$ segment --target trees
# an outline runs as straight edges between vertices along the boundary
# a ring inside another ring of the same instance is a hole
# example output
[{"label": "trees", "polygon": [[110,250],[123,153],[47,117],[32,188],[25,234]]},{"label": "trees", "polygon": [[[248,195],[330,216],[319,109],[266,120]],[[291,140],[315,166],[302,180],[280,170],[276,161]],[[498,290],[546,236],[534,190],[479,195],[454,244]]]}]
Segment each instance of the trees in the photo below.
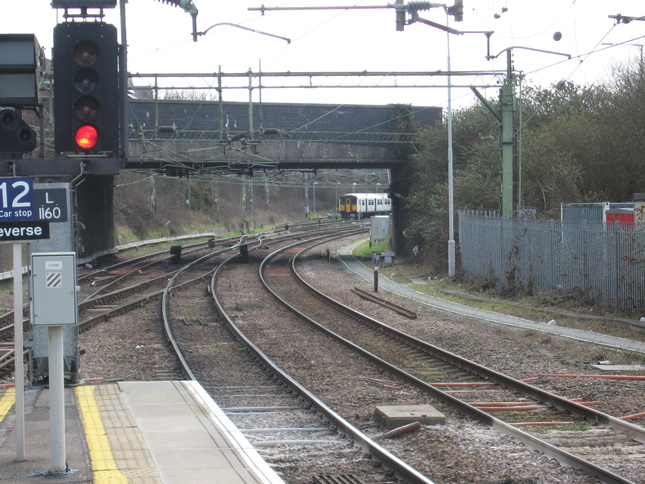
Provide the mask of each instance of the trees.
[{"label": "trees", "polygon": [[[447,125],[443,124],[424,131],[419,137],[420,151],[413,158],[416,172],[407,203],[407,209],[409,213],[408,224],[405,228],[408,246],[418,245],[423,249],[422,253],[439,254],[446,246],[448,238],[448,198]],[[498,145],[492,133],[498,133],[496,121],[483,106],[474,106],[463,111],[455,113],[453,120],[453,127],[455,207],[462,209],[489,209],[498,206],[499,180],[499,170]]]},{"label": "trees", "polygon": [[[518,169],[521,173],[521,196],[518,206],[536,208],[539,217],[559,217],[561,203],[615,201],[630,201],[635,192],[645,191],[645,78],[642,61],[629,65],[616,67],[610,82],[603,85],[577,86],[570,82],[548,89],[525,87],[518,102],[516,127]],[[454,189],[455,209],[498,210],[500,205],[500,158],[499,147],[500,129],[496,119],[482,105],[475,105],[455,114],[453,118]],[[409,195],[407,208],[410,213],[406,230],[410,244],[425,246],[443,261],[447,242],[448,220],[447,171],[447,127],[444,123],[419,134],[419,153],[413,157],[417,174]]]}]

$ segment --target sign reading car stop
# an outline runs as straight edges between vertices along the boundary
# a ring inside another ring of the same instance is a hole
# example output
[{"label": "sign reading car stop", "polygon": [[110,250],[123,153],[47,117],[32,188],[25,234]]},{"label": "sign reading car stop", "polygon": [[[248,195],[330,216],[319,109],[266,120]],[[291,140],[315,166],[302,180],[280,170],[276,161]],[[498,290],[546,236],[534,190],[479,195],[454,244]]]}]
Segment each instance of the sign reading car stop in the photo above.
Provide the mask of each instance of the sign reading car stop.
[{"label": "sign reading car stop", "polygon": [[33,204],[33,182],[31,178],[0,178],[0,222],[9,222],[25,220],[31,220],[36,219]]}]

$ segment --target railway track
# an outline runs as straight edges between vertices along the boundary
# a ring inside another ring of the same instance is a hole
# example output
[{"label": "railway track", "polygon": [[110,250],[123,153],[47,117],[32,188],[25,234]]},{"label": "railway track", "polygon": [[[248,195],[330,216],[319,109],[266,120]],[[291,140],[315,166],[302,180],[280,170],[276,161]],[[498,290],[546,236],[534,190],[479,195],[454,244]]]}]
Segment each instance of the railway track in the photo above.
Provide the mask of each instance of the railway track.
[{"label": "railway track", "polygon": [[[168,263],[171,257],[167,248],[137,257],[129,258],[99,269],[86,270],[80,267],[77,278],[81,290],[79,294],[79,330],[84,331],[98,323],[146,304],[150,301],[161,298],[167,285],[168,279],[181,270],[182,266],[191,262],[208,253],[239,251],[241,247],[262,243],[266,240],[274,238],[293,238],[326,227],[332,229],[341,225],[333,223],[298,224],[294,227],[278,227],[270,232],[215,239],[208,235],[207,240],[181,246],[181,263],[173,264]],[[13,348],[13,310],[0,314],[0,371],[7,373],[14,367],[15,355]],[[25,342],[29,339],[29,318],[24,316],[28,314],[29,304],[23,306],[23,328],[25,328]],[[29,351],[25,349],[24,356],[28,357]]]},{"label": "railway track", "polygon": [[[645,429],[587,407],[590,402],[573,402],[486,368],[397,331],[377,321],[367,317],[322,295],[296,275],[294,267],[300,248],[295,246],[280,252],[263,265],[262,272],[267,285],[280,300],[320,329],[343,342],[347,346],[387,368],[390,372],[430,392],[436,397],[458,408],[463,412],[517,439],[564,464],[576,467],[606,482],[633,482],[629,479],[601,466],[609,455],[609,463],[615,463],[617,455],[622,453],[624,463],[631,461],[636,468],[645,464]],[[523,431],[519,427],[547,429],[534,434]],[[478,393],[459,393],[461,388],[479,388]],[[321,303],[316,306],[310,302],[312,294]]]},{"label": "railway track", "polygon": [[[250,288],[258,285],[257,272],[243,264],[233,264],[223,271],[224,279],[219,278],[212,292],[217,294],[223,312],[244,338],[244,352],[257,353],[267,368],[280,367],[294,383],[295,392],[300,396],[306,391],[315,394],[315,400],[320,401],[322,410],[316,411],[330,422],[334,415],[340,415],[352,428],[360,430],[356,439],[360,446],[373,444],[377,437],[382,434],[382,428],[374,427],[371,411],[379,402],[388,403],[403,397],[407,401],[413,400],[418,403],[429,403],[433,399],[404,382],[399,382],[397,391],[379,382],[388,377],[381,367],[353,353],[338,349],[339,345],[320,332],[311,330],[291,312],[276,306],[271,294]],[[442,435],[437,442],[437,433],[426,429],[418,433],[425,435],[419,440],[397,442],[391,440],[383,441],[380,446],[388,456],[397,456],[422,475],[424,480],[438,479],[443,482],[501,482],[515,471],[509,468],[495,469],[482,457],[463,452],[460,448],[464,444],[463,431],[459,427],[451,426],[453,442]],[[311,473],[329,471],[331,480],[322,482],[341,482],[348,475],[357,480],[348,482],[379,482],[370,477],[361,478],[359,462],[341,463],[320,459],[320,463],[308,473],[297,464],[301,452],[284,449],[290,460],[273,463],[288,474],[287,482],[311,482]],[[505,461],[509,455],[524,454],[529,461],[534,458],[518,445],[497,440],[490,444],[503,451]],[[419,482],[418,477],[400,478],[405,482]],[[563,480],[557,482],[596,482],[576,479],[571,481]],[[235,369],[225,368],[220,373],[234,373]],[[283,277],[278,269],[273,275],[278,278]],[[379,460],[379,452],[375,452],[375,460]],[[486,480],[481,478],[488,475],[494,476]],[[482,433],[486,431],[482,426],[478,431]],[[385,465],[396,469],[396,464]],[[445,454],[449,455],[447,463],[444,458]],[[482,435],[488,440],[491,435]],[[455,481],[455,474],[461,477]]]},{"label": "railway track", "polygon": [[[348,471],[343,473],[331,473],[332,478],[356,478],[355,482],[390,482],[394,475],[393,471],[374,473],[373,461],[364,457],[369,454],[362,439],[366,437],[369,442],[383,431],[360,420],[354,423],[364,437],[353,438],[343,427],[333,423],[326,410],[313,410],[315,405],[304,399],[302,391],[314,389],[318,400],[327,402],[332,413],[342,414],[346,421],[352,421],[352,414],[337,410],[337,401],[329,400],[317,385],[324,387],[345,385],[342,380],[332,381],[325,370],[327,361],[309,361],[306,346],[295,348],[302,337],[313,342],[314,338],[309,330],[304,330],[301,323],[298,329],[286,336],[277,334],[277,327],[291,317],[254,295],[249,301],[241,291],[239,283],[231,280],[239,269],[245,272],[259,262],[259,254],[267,255],[273,242],[262,240],[252,252],[247,264],[232,264],[221,270],[218,276],[227,275],[228,283],[223,278],[209,284],[210,290],[206,292],[204,285],[216,265],[233,254],[238,255],[238,247],[214,256],[214,249],[204,255],[207,268],[199,262],[183,271],[181,275],[168,274],[165,279],[172,278],[172,283],[162,291],[158,288],[144,291],[161,298],[165,291],[170,301],[169,318],[178,347],[184,349],[184,355],[195,375],[229,414],[232,420],[245,431],[249,439],[258,445],[260,452],[273,464],[290,472],[293,448],[300,448],[300,461],[293,465],[315,477],[314,482],[330,482],[320,469],[326,469],[325,465],[317,465],[328,457],[335,469]],[[360,383],[363,387],[364,395],[354,402],[350,401],[350,394],[341,399],[358,408],[373,405],[374,401],[387,401],[392,399],[393,390],[375,387],[378,381],[386,379],[391,380],[390,386],[400,386],[407,399],[426,403],[439,397],[422,394],[416,382],[405,377],[394,377],[370,363],[356,373],[362,377],[351,381],[351,392],[355,392]],[[280,362],[281,352],[289,353],[290,358],[299,351],[300,360],[285,365],[293,384],[283,380],[276,384],[276,374],[266,362],[240,378],[237,367],[259,359],[255,349],[266,354],[273,363]],[[524,407],[530,400],[510,391],[502,398],[501,392],[507,392],[496,381],[483,381],[488,385],[496,383],[495,399],[474,399],[465,394],[459,399],[481,404],[520,401]],[[222,303],[218,312],[213,313],[213,306],[206,294],[219,292],[229,283],[234,294],[234,302]],[[417,379],[428,379],[428,369],[416,353],[410,353],[403,360],[411,363],[405,369],[413,376],[417,370],[424,374]],[[271,314],[263,319],[267,324],[253,328],[247,320],[247,312],[266,309]],[[569,431],[562,431],[553,425],[548,431],[555,447],[570,444],[564,442],[564,437],[574,435]],[[272,265],[269,278],[282,282],[290,277],[288,266]],[[221,369],[206,377],[203,363],[214,359],[228,359],[228,367],[220,360]],[[429,379],[437,383],[456,383],[445,380],[451,371],[448,366],[439,365],[436,376]],[[223,312],[229,313],[232,325],[249,338],[248,343],[230,329],[225,329]],[[159,375],[159,379],[184,377],[185,370],[176,366],[166,375]],[[517,415],[528,415],[513,408],[510,421],[502,422],[512,427],[518,424]],[[384,442],[383,446],[390,449],[389,454],[408,455],[391,442]],[[462,383],[473,384],[481,383],[481,375],[474,377],[470,373]],[[535,398],[530,401],[544,407],[531,412],[553,411],[553,405],[543,405]],[[442,387],[448,395],[460,395],[461,387]],[[415,471],[421,473],[421,481],[415,481],[418,476],[408,477],[408,482],[430,482],[423,471]],[[300,300],[310,299],[291,289],[286,289],[290,296]],[[185,299],[190,302],[176,313],[175,304]],[[627,456],[625,460],[638,458],[638,444],[629,448],[636,451],[635,456]],[[291,247],[288,251],[293,255],[302,251],[300,247]],[[301,375],[313,370],[313,374],[307,382]],[[614,481],[604,479],[608,482],[630,482],[629,477]],[[376,393],[368,395],[366,388],[374,386]],[[371,473],[379,477],[360,480]],[[350,330],[352,336],[359,335],[357,328]],[[614,444],[624,447],[624,442],[613,440]],[[347,366],[358,358],[348,357]],[[603,438],[613,435],[613,431],[603,433]],[[594,423],[588,431],[602,427]],[[112,287],[109,293],[121,290]],[[323,312],[331,315],[328,306]],[[579,415],[577,422],[586,422]],[[548,414],[537,413],[541,419]],[[594,434],[592,440],[602,440]],[[219,335],[209,342],[212,334]],[[596,482],[585,480],[571,482]],[[141,306],[140,301],[132,307]],[[637,466],[643,461],[635,460]],[[230,338],[230,334],[235,334],[235,339]],[[368,335],[367,339],[373,339],[373,335]],[[417,464],[409,464],[414,469]],[[202,253],[195,260],[202,258]],[[588,455],[587,460],[594,460]],[[228,358],[217,358],[224,355]]]},{"label": "railway track", "polygon": [[[164,318],[180,352],[184,348],[187,370],[201,383],[268,462],[289,474],[288,468],[308,469],[335,468],[350,468],[349,473],[332,476],[328,474],[313,475],[314,482],[388,483],[391,475],[404,476],[407,482],[428,484],[432,482],[383,449],[334,412],[279,368],[274,366],[226,313],[220,302],[215,298],[218,312],[212,313],[214,308],[211,302],[211,315],[206,317],[202,324],[185,324],[189,308],[203,315],[209,312],[197,296],[164,303]],[[214,274],[210,287],[210,293],[215,295],[220,282]],[[211,258],[207,263],[209,272],[219,262]],[[386,469],[376,466],[371,456],[377,457],[377,462],[386,464]],[[237,353],[236,357],[221,357],[227,352]],[[216,371],[211,364],[215,358],[219,361]],[[227,272],[223,263],[216,273]],[[193,301],[187,308],[183,302],[185,299]],[[219,320],[223,324],[215,324],[214,320]]]}]

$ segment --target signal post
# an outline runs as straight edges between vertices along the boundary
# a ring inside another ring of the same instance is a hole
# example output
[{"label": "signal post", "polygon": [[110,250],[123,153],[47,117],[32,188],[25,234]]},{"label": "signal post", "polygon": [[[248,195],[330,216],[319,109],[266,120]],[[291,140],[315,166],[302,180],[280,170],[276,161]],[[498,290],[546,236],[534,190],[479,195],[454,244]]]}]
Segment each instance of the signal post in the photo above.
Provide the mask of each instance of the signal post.
[{"label": "signal post", "polygon": [[[50,390],[50,418],[51,472],[66,473],[64,390],[65,377],[76,382],[79,373],[77,329],[76,245],[74,238],[73,189],[75,181],[86,175],[117,175],[125,162],[126,152],[120,130],[126,125],[122,108],[125,92],[121,87],[125,76],[125,52],[117,42],[117,28],[103,21],[103,9],[116,7],[117,0],[51,0],[51,7],[64,10],[64,21],[54,28],[54,158],[45,158],[43,109],[39,94],[40,63],[44,57],[34,36],[22,34],[0,34],[0,187],[4,186],[3,213],[11,212],[13,219],[0,219],[0,237],[20,234],[20,242],[31,241],[30,312],[32,334],[30,368],[37,367],[46,372],[41,381],[48,383]],[[16,453],[18,462],[24,459],[24,406],[22,362],[22,301],[16,298],[16,347],[16,404],[17,426]],[[15,243],[14,251],[14,294],[22,293],[22,247]],[[36,131],[22,118],[24,108],[35,111],[40,123],[40,152],[34,157],[28,158],[37,146]],[[33,358],[34,349],[46,347],[45,355],[37,361]],[[46,236],[23,237],[25,233],[40,232],[46,229]],[[29,185],[29,200],[22,198],[21,187]],[[29,216],[21,220],[23,203],[28,203]],[[33,183],[32,177],[39,177],[40,184]],[[71,351],[64,346],[71,341]]]},{"label": "signal post", "polygon": [[37,366],[44,369],[50,390],[50,443],[51,471],[55,473],[69,473],[66,462],[64,385],[66,374],[71,382],[77,381],[80,374],[77,316],[76,256],[71,195],[75,181],[84,175],[113,175],[120,171],[124,158],[120,149],[120,131],[119,47],[116,27],[102,21],[104,8],[114,8],[117,0],[53,0],[52,7],[65,9],[65,21],[54,28],[53,56],[54,60],[54,142],[55,162],[66,177],[62,183],[49,184],[45,204],[53,202],[57,189],[61,196],[61,206],[66,209],[67,215],[57,226],[62,227],[60,238],[49,244],[36,243],[39,252],[31,252],[32,269],[30,289],[32,293],[30,313],[34,335],[33,349],[46,355],[37,359]]}]

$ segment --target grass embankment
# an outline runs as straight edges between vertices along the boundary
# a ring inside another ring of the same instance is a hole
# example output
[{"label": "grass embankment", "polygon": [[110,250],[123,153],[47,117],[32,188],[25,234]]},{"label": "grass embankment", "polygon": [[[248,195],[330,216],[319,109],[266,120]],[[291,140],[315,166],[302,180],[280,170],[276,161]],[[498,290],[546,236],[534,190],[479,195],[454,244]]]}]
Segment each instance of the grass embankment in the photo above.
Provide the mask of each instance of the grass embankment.
[{"label": "grass embankment", "polygon": [[[533,296],[521,295],[506,297],[501,295],[493,289],[483,289],[473,285],[464,284],[448,276],[430,277],[422,265],[407,262],[396,256],[392,265],[383,265],[379,271],[381,275],[397,283],[406,284],[420,293],[458,303],[479,309],[501,313],[533,321],[546,323],[555,320],[556,325],[592,331],[645,342],[645,333],[628,329],[613,321],[621,319],[638,319],[637,316],[613,312],[606,309],[587,305],[568,298],[555,298],[547,294],[541,294]],[[354,256],[362,258],[365,264],[371,268],[372,261],[365,258],[372,255],[372,251],[379,253],[392,249],[387,242],[377,245],[369,245],[369,238],[352,250]]]}]

